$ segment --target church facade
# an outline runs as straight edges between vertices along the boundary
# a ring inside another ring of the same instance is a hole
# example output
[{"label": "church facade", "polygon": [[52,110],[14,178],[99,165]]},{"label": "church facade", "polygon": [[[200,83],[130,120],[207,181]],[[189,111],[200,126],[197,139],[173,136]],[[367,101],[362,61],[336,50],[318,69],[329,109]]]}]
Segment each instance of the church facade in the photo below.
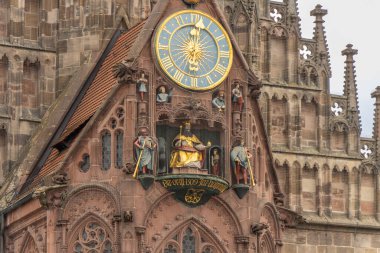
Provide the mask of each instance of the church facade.
[{"label": "church facade", "polygon": [[187,253],[246,252],[254,253],[307,252],[377,252],[380,247],[380,179],[377,168],[379,132],[380,91],[376,90],[371,96],[376,98],[374,138],[360,138],[361,126],[358,107],[354,57],[359,52],[349,43],[342,53],[346,58],[344,93],[340,96],[330,94],[329,83],[331,72],[323,17],[328,13],[319,4],[310,13],[315,19],[314,38],[302,38],[296,1],[239,0],[81,1],[37,1],[15,2],[0,0],[0,89],[0,163],[1,173],[0,252],[96,252]]}]

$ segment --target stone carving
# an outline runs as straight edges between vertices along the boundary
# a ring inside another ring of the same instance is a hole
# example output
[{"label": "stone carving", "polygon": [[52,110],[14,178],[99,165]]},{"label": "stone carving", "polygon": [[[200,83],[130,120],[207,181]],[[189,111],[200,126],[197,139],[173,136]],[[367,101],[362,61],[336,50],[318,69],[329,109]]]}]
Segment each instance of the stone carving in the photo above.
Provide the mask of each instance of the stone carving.
[{"label": "stone carving", "polygon": [[124,211],[123,217],[123,221],[126,222],[133,222],[133,216],[134,218],[133,211],[129,210],[128,211]]},{"label": "stone carving", "polygon": [[148,85],[148,81],[145,76],[145,73],[142,73],[140,79],[137,81],[138,89],[140,96],[141,101],[144,101],[144,94],[148,92],[147,85]]},{"label": "stone carving", "polygon": [[224,91],[219,91],[217,95],[212,101],[212,105],[218,109],[220,110],[218,111],[223,111],[225,108]]},{"label": "stone carving", "polygon": [[106,221],[111,222],[113,217],[117,213],[116,208],[116,203],[110,195],[103,191],[95,188],[90,190],[82,191],[78,194],[70,199],[69,200],[64,209],[63,217],[68,220],[70,220],[70,226],[76,223],[76,221],[85,216],[90,212],[95,214],[101,217]]},{"label": "stone carving", "polygon": [[253,225],[252,224],[250,229],[252,234],[259,235],[263,233],[266,229],[268,229],[269,226],[267,224],[263,223],[257,223]]},{"label": "stone carving", "polygon": [[124,168],[123,171],[124,172],[128,175],[129,174],[133,174],[135,166],[137,166],[133,163],[126,163]]},{"label": "stone carving", "polygon": [[54,185],[52,186],[43,186],[36,189],[33,193],[32,197],[34,198],[38,198],[42,207],[46,208],[57,207],[61,207],[62,203],[66,197],[66,191],[62,191],[61,189],[67,186],[65,185]]},{"label": "stone carving", "polygon": [[120,63],[119,63],[114,66],[113,67],[113,71],[114,77],[118,78],[120,84],[121,83],[126,83],[128,84],[133,83],[134,75],[137,71],[136,67],[134,65],[134,59],[128,59],[130,60],[125,60]]},{"label": "stone carving", "polygon": [[156,97],[156,102],[159,103],[166,103],[170,102],[170,101],[172,94],[171,95],[172,90],[169,91],[169,92],[165,89],[167,89],[164,85],[160,85],[162,86],[159,86],[158,91]]},{"label": "stone carving", "polygon": [[241,92],[241,87],[240,83],[236,82],[235,85],[235,86],[232,91],[232,102],[235,104],[237,104],[240,112],[242,111],[244,102],[243,95],[242,90]]},{"label": "stone carving", "polygon": [[299,50],[300,54],[303,58],[305,60],[306,60],[313,55],[312,54],[312,53],[305,44],[304,46],[303,44],[302,49]]},{"label": "stone carving", "polygon": [[67,173],[65,172],[60,172],[58,173],[52,177],[52,180],[54,184],[61,185],[65,185],[67,184],[69,180],[67,176]]}]

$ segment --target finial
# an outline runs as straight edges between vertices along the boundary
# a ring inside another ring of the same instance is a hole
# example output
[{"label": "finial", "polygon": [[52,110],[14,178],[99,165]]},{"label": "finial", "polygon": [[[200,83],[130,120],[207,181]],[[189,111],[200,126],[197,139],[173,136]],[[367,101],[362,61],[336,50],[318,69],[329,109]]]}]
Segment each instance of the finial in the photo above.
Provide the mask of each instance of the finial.
[{"label": "finial", "polygon": [[353,45],[351,44],[347,44],[346,47],[347,48],[342,51],[342,55],[347,55],[345,56],[354,55],[358,54],[358,50],[354,49],[353,50]]},{"label": "finial", "polygon": [[[322,9],[322,7],[319,3],[318,5],[316,5],[315,9],[310,12],[311,17],[312,16],[316,16],[317,17],[317,21],[318,20],[322,20],[323,15],[324,16],[327,15],[328,11],[326,9]],[[319,19],[318,18],[319,16]]]}]

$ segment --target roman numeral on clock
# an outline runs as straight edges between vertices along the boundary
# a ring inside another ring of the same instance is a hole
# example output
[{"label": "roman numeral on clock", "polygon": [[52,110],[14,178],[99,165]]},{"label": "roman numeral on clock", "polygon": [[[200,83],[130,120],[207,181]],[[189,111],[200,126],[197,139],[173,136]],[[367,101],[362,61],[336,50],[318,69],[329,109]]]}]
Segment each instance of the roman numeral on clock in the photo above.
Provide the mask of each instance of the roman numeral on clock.
[{"label": "roman numeral on clock", "polygon": [[222,34],[222,35],[219,36],[214,39],[218,42],[224,38],[226,37]]},{"label": "roman numeral on clock", "polygon": [[176,71],[173,76],[173,77],[176,81],[181,82],[181,81],[184,76],[184,75],[181,71],[177,70]]},{"label": "roman numeral on clock", "polygon": [[168,50],[168,45],[159,44],[158,47],[159,50]]},{"label": "roman numeral on clock", "polygon": [[185,23],[184,22],[182,16],[176,16],[175,18],[178,25],[181,26]]},{"label": "roman numeral on clock", "polygon": [[207,81],[209,84],[210,85],[214,83],[210,76],[206,76]]},{"label": "roman numeral on clock", "polygon": [[190,18],[191,16],[191,22],[194,23],[198,21],[199,19],[199,15],[197,14],[191,14]]},{"label": "roman numeral on clock", "polygon": [[169,68],[173,67],[173,64],[169,56],[166,57],[162,59],[162,64],[165,69],[169,69]]},{"label": "roman numeral on clock", "polygon": [[229,52],[225,51],[220,51],[220,55],[219,53],[220,57],[226,58],[229,58]]},{"label": "roman numeral on clock", "polygon": [[198,86],[197,82],[198,84],[198,79],[196,78],[191,77],[191,87],[196,87]]},{"label": "roman numeral on clock", "polygon": [[223,65],[218,64],[215,69],[215,71],[219,73],[220,75],[224,75],[224,74],[226,71],[226,67],[222,66]]}]

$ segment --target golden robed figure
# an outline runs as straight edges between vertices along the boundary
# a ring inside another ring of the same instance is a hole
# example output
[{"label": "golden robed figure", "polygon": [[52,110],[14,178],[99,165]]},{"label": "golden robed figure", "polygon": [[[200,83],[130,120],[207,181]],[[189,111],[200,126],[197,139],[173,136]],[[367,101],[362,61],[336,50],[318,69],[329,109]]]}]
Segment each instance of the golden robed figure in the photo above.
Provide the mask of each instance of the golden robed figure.
[{"label": "golden robed figure", "polygon": [[202,169],[204,163],[205,157],[205,152],[207,148],[211,147],[211,143],[208,141],[207,146],[203,145],[201,141],[193,134],[191,132],[191,126],[189,122],[185,122],[185,128],[182,134],[182,125],[181,130],[179,134],[175,137],[172,144],[173,146],[173,150],[171,154],[170,168],[193,168]]}]

